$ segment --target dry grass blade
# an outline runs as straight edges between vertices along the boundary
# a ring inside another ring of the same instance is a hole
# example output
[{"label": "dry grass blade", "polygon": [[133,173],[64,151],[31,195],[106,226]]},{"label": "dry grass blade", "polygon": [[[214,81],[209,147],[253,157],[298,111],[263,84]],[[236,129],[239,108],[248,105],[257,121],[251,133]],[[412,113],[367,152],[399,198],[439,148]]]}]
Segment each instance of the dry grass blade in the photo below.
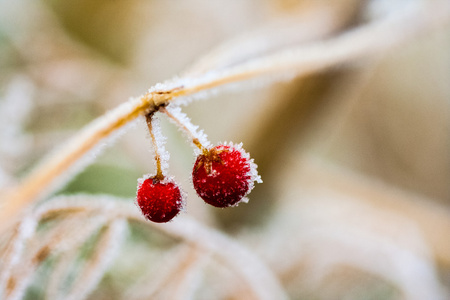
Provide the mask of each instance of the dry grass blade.
[{"label": "dry grass blade", "polygon": [[[82,245],[93,235],[97,232],[109,222],[109,219],[102,215],[93,217],[85,216],[90,220],[78,230],[74,230],[70,235],[70,239],[67,239],[64,244],[64,248],[60,252],[55,265],[50,276],[46,291],[46,295],[48,299],[65,299],[66,295],[66,290],[64,286],[72,270],[71,269],[74,265],[79,254],[78,252]],[[79,219],[79,222],[83,222],[83,219]]]},{"label": "dry grass blade", "polygon": [[[215,254],[216,256],[241,277],[256,299],[286,299],[288,298],[280,284],[269,269],[257,259],[254,254],[224,235],[214,230],[208,228],[190,219],[185,218],[182,220],[163,225],[150,224],[169,235],[171,235],[186,241]],[[135,209],[128,206],[121,210],[124,215],[128,217],[141,222],[145,222]]]},{"label": "dry grass blade", "polygon": [[102,234],[97,243],[94,253],[78,276],[70,291],[64,295],[64,299],[76,300],[77,299],[85,299],[96,287],[100,281],[117,254],[118,254],[126,232],[127,224],[125,219],[117,219],[110,223]]},{"label": "dry grass blade", "polygon": [[[4,266],[2,274],[3,292],[6,299],[20,299],[23,295],[32,279],[35,272],[41,263],[47,259],[50,255],[56,255],[60,253],[64,253],[71,249],[77,249],[81,245],[95,232],[107,222],[106,216],[97,216],[90,218],[91,222],[80,228],[79,223],[82,220],[91,216],[85,212],[78,210],[74,212],[59,222],[58,226],[52,227],[49,232],[40,233],[36,233],[37,225],[42,221],[50,216],[48,210],[39,209],[29,215],[20,225],[20,230],[15,239],[14,243],[12,243],[14,256],[5,261],[10,264]],[[25,247],[33,249],[27,253],[21,252]],[[59,215],[59,211],[55,211],[54,217]],[[69,268],[66,264],[65,269]]]},{"label": "dry grass blade", "polygon": [[353,18],[355,13],[359,8],[360,4],[358,0],[351,0],[337,3],[324,3],[318,2],[314,5],[304,9],[299,13],[288,17],[286,16],[281,20],[278,19],[256,30],[249,32],[245,32],[241,35],[221,45],[220,46],[201,58],[185,71],[182,77],[192,77],[199,76],[211,70],[218,70],[226,68],[244,61],[252,57],[257,57],[262,54],[275,51],[283,47],[304,43],[310,40],[316,40],[324,38],[346,26],[349,21]]},{"label": "dry grass blade", "polygon": [[155,278],[153,274],[145,276],[129,288],[124,298],[132,300],[145,299],[192,299],[198,282],[198,276],[204,263],[209,258],[208,254],[192,245],[183,244],[173,250],[167,252],[164,256],[162,266],[158,270],[158,276]]},{"label": "dry grass blade", "polygon": [[57,251],[59,247],[64,247],[64,244],[67,234],[78,222],[76,217],[73,216],[67,219],[59,226],[53,228],[42,237],[36,238],[40,235],[33,235],[33,239],[30,243],[30,248],[33,250],[20,257],[22,263],[9,275],[5,299],[11,300],[12,299],[22,299],[28,286],[32,280],[35,273],[40,264],[48,258],[52,253],[52,251]]},{"label": "dry grass blade", "polygon": [[41,206],[41,213],[68,213],[79,210],[106,214],[111,217],[125,218],[143,223],[167,234],[168,235],[184,241],[204,251],[210,252],[222,261],[237,274],[246,285],[256,299],[289,299],[280,284],[272,272],[251,252],[231,239],[217,231],[206,227],[196,221],[186,218],[182,218],[167,224],[157,224],[147,222],[140,214],[133,204],[129,202],[119,200],[109,196],[91,196],[84,195],[80,196],[59,196]]},{"label": "dry grass blade", "polygon": [[7,293],[7,290],[11,288],[11,276],[13,271],[16,266],[20,265],[22,256],[27,242],[34,234],[37,226],[37,222],[34,218],[27,216],[18,225],[11,238],[6,245],[6,248],[3,252],[1,256],[0,284],[0,298],[6,297]]},{"label": "dry grass blade", "polygon": [[450,4],[443,1],[436,2],[434,7],[430,4],[418,5],[414,3],[409,6],[405,7],[403,11],[395,13],[382,20],[367,24],[350,31],[336,38],[321,42],[296,48],[289,49],[263,58],[257,58],[248,62],[225,71],[223,77],[224,81],[240,77],[244,80],[248,78],[265,74],[274,74],[278,72],[286,72],[290,70],[297,75],[305,75],[337,64],[382,52],[403,42],[423,32],[448,22],[450,15]]},{"label": "dry grass blade", "polygon": [[177,299],[183,300],[195,299],[195,293],[199,286],[201,282],[201,274],[204,266],[209,259],[209,254],[194,248],[192,253],[192,257],[190,261],[185,264],[183,270],[179,275],[180,280],[177,287],[173,290],[171,298],[176,300]]},{"label": "dry grass blade", "polygon": [[319,189],[325,185],[342,193],[363,199],[367,199],[369,202],[396,212],[402,212],[415,221],[427,238],[431,248],[432,248],[438,261],[450,267],[450,240],[441,238],[450,234],[450,208],[437,204],[434,200],[389,187],[379,181],[371,180],[356,174],[337,166],[333,167],[325,166],[323,162],[318,161],[317,159],[312,158],[305,161],[303,166],[306,174],[305,181],[308,185]]}]

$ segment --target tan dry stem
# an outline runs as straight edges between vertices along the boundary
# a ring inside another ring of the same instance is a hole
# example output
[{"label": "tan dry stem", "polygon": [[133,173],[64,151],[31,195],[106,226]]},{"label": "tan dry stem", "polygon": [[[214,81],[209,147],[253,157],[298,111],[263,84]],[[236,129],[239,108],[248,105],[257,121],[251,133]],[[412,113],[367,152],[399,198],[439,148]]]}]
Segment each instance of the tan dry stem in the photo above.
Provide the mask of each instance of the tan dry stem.
[{"label": "tan dry stem", "polygon": [[4,230],[25,207],[37,199],[46,195],[41,194],[63,173],[79,160],[102,140],[131,121],[144,114],[148,114],[155,111],[162,103],[166,103],[174,97],[181,95],[179,91],[172,92],[168,91],[163,94],[159,93],[149,93],[135,100],[130,108],[122,105],[87,125],[80,133],[76,135],[55,155],[50,155],[33,171],[26,177],[22,181],[18,186],[5,197],[8,201],[4,202],[0,211],[0,232]]},{"label": "tan dry stem", "polygon": [[176,123],[177,125],[178,126],[186,132],[192,140],[192,143],[196,146],[205,154],[209,152],[207,148],[202,145],[198,138],[196,138],[194,134],[177,118],[167,110],[163,107],[161,107],[160,110],[164,113]]},{"label": "tan dry stem", "polygon": [[148,127],[152,142],[155,153],[155,159],[157,172],[156,173],[155,178],[159,180],[163,180],[164,176],[162,170],[161,161],[161,157],[159,154],[159,150],[157,144],[156,138],[153,132],[153,128],[151,123],[152,121],[153,112],[146,115],[146,122]]}]

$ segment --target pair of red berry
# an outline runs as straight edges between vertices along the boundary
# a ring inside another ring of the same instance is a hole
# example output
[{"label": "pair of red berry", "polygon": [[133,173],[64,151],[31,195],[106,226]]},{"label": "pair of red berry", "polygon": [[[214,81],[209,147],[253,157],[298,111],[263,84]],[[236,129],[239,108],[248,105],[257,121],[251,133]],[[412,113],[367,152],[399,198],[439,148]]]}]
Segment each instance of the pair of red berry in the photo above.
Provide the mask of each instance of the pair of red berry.
[{"label": "pair of red berry", "polygon": [[[192,174],[193,185],[198,195],[207,203],[216,207],[222,208],[236,205],[244,199],[254,186],[254,181],[258,180],[256,172],[256,168],[249,156],[239,145],[220,145],[207,150],[202,154],[197,157]],[[154,176],[144,180],[138,187],[137,198],[137,203],[141,209],[144,216],[148,219],[155,222],[167,222],[173,218],[180,212],[183,207],[183,200],[182,193],[176,183],[172,180],[164,178],[160,179]]]},{"label": "pair of red berry", "polygon": [[[208,149],[200,145],[202,152],[197,158],[194,165],[192,173],[192,179],[194,187],[198,195],[207,203],[216,207],[222,208],[236,205],[245,200],[245,196],[253,189],[255,181],[262,182],[256,170],[256,165],[250,157],[242,148],[241,144],[237,145],[229,144],[222,144]],[[168,222],[178,214],[182,209],[184,205],[183,195],[177,184],[172,180],[162,175],[162,172],[158,171],[158,175],[149,177],[139,182],[137,194],[137,203],[145,217],[150,220],[159,223]],[[198,139],[194,139],[194,144],[199,144]],[[165,111],[170,117],[174,116]],[[160,158],[157,155],[157,163]],[[150,131],[151,126],[148,119]]]}]

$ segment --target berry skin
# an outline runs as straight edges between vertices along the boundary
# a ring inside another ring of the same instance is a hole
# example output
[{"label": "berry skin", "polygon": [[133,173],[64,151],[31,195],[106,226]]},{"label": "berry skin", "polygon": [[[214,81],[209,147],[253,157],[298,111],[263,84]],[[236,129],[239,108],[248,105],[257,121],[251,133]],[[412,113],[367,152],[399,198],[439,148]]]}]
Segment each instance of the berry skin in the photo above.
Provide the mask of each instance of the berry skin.
[{"label": "berry skin", "polygon": [[246,200],[245,196],[254,188],[254,181],[262,182],[256,170],[256,166],[250,158],[248,154],[242,149],[241,145],[225,144],[210,148],[202,154],[198,156],[193,169],[192,178],[194,187],[198,195],[207,203],[216,207],[222,208],[237,205],[241,201]]},{"label": "berry skin", "polygon": [[144,217],[151,221],[159,223],[164,223],[169,221],[175,217],[183,208],[183,199],[182,194],[178,186],[173,181],[165,179],[158,179],[157,176],[146,178],[143,182],[139,182],[137,194],[137,204],[140,208]]}]

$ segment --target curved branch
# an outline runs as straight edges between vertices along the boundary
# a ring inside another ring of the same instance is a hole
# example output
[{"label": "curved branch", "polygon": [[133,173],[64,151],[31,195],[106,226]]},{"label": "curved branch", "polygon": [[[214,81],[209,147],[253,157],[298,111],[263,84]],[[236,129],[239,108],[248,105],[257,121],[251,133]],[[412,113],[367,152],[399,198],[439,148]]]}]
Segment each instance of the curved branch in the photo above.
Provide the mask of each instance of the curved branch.
[{"label": "curved branch", "polygon": [[181,217],[171,223],[159,224],[146,221],[142,216],[139,211],[130,201],[119,200],[119,198],[107,196],[72,195],[74,196],[58,196],[40,206],[36,214],[42,218],[49,217],[53,214],[66,213],[76,211],[84,211],[107,215],[111,220],[117,218],[122,219],[126,219],[143,223],[176,238],[212,253],[239,275],[255,296],[255,298],[264,300],[277,299],[289,299],[278,280],[270,270],[260,261],[256,255],[223,234],[213,229],[208,228],[192,219],[185,217]]}]

